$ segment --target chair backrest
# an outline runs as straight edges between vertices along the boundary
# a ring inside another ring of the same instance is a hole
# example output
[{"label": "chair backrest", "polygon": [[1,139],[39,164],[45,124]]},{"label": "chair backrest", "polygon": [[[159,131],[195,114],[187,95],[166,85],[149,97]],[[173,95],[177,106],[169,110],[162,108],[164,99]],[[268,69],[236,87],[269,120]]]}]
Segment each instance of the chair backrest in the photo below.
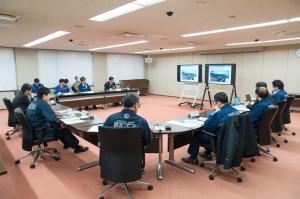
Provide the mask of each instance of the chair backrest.
[{"label": "chair backrest", "polygon": [[291,107],[292,104],[295,98],[295,96],[288,96],[286,100],[287,100],[286,106],[285,107],[283,111],[282,118],[282,120],[283,124],[287,124],[291,123],[290,111]]},{"label": "chair backrest", "polygon": [[20,91],[18,90],[14,90],[14,96],[17,96]]},{"label": "chair backrest", "polygon": [[143,145],[141,140],[142,130],[141,128],[121,128],[103,127],[99,126],[100,155],[99,162],[101,169],[101,178],[107,181],[118,183],[132,182],[141,179],[142,159],[142,149]]},{"label": "chair backrest", "polygon": [[3,102],[7,109],[9,113],[8,118],[8,126],[13,127],[15,127],[16,123],[16,118],[14,116],[14,110],[11,100],[7,99],[8,98],[3,98]]},{"label": "chair backrest", "polygon": [[274,106],[267,109],[264,114],[261,121],[259,131],[259,136],[258,141],[260,145],[267,145],[271,144],[271,126],[276,115],[278,111],[278,106]]},{"label": "chair backrest", "polygon": [[17,108],[14,110],[14,114],[15,116],[22,128],[23,133],[22,142],[22,148],[26,151],[30,151],[32,150],[33,142],[33,131],[27,119],[25,114],[24,113],[21,108]]},{"label": "chair backrest", "polygon": [[281,101],[277,103],[278,109],[277,114],[276,114],[271,127],[272,128],[272,132],[282,132],[283,130],[282,115],[287,102],[286,99],[285,101]]}]

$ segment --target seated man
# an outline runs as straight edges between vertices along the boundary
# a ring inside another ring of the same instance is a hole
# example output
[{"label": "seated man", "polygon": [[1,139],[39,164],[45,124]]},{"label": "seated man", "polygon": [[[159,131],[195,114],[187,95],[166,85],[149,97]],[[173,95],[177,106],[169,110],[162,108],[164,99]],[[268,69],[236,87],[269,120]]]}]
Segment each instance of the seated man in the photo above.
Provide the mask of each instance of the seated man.
[{"label": "seated man", "polygon": [[113,77],[109,77],[109,81],[107,81],[104,85],[104,91],[110,91],[114,89],[116,89],[116,84],[115,86],[114,78]]},{"label": "seated man", "polygon": [[65,79],[59,79],[59,85],[56,86],[54,92],[55,95],[65,93],[71,92],[70,91],[69,87],[65,85]]},{"label": "seated man", "polygon": [[74,80],[75,78],[75,82],[72,86],[72,90],[75,92],[79,92],[79,91],[78,87],[81,82],[80,81],[79,77],[77,76],[75,76]]},{"label": "seated man", "polygon": [[[260,87],[263,87],[267,89],[267,83],[263,82],[257,82],[256,85],[256,89]],[[259,102],[257,98],[254,103],[255,104],[251,104],[247,105],[247,108],[252,109],[250,108]],[[268,92],[268,99],[272,101],[273,103],[273,98],[271,94]]]},{"label": "seated man", "polygon": [[274,80],[272,83],[274,89],[272,93],[274,103],[278,103],[278,102],[286,100],[287,96],[288,98],[288,94],[284,89],[284,85],[282,81],[280,80]]},{"label": "seated man", "polygon": [[31,90],[32,88],[30,84],[26,83],[24,84],[23,84],[21,88],[21,92],[18,92],[18,93],[13,100],[12,103],[14,109],[19,108],[20,108],[25,112],[30,103],[32,99],[32,95]]},{"label": "seated man", "polygon": [[[239,114],[239,112],[228,103],[228,96],[223,92],[215,93],[214,100],[216,104],[216,111],[211,115],[208,118],[205,122],[203,128],[204,130],[214,134],[217,135],[217,130],[218,124],[223,123],[224,123],[228,120],[230,116],[235,114]],[[182,158],[183,162],[194,164],[198,164],[198,160],[197,158],[199,153],[199,149],[200,145],[205,145],[205,153],[200,155],[200,156],[210,160],[212,159],[211,154],[211,147],[207,147],[210,143],[210,136],[205,133],[201,132],[203,131],[199,131],[194,133],[193,137],[188,149],[188,152],[190,156],[186,158]]]},{"label": "seated man", "polygon": [[45,85],[41,84],[39,79],[37,78],[34,79],[34,84],[32,86],[32,93],[35,93],[36,94],[38,89],[45,87],[43,86]]},{"label": "seated man", "polygon": [[80,80],[81,83],[78,85],[78,89],[80,93],[81,92],[91,91],[91,89],[89,85],[89,84],[86,83],[86,78],[85,77],[81,77]]},{"label": "seated man", "polygon": [[142,140],[143,146],[145,146],[151,142],[152,137],[152,133],[146,120],[137,114],[137,112],[140,107],[140,99],[138,95],[137,94],[129,93],[123,98],[124,108],[121,112],[113,114],[112,115],[108,117],[103,126],[110,127],[124,128],[129,127],[140,127],[143,129]]},{"label": "seated man", "polygon": [[[53,111],[48,103],[50,96],[49,97],[50,90],[47,87],[41,88],[37,91],[37,98],[31,102],[27,109],[26,114],[29,122],[33,129],[33,130],[41,128],[46,126],[50,126],[45,133],[44,137],[52,137],[54,136],[60,139],[63,143],[65,148],[70,147],[74,149],[74,153],[78,153],[83,152],[88,150],[88,147],[83,147],[79,144],[79,140],[73,135],[69,129],[60,127],[60,123],[56,116],[54,111]],[[39,135],[35,135],[36,137]]]},{"label": "seated man", "polygon": [[269,99],[268,95],[269,95],[268,89],[264,87],[259,87],[258,89],[257,87],[255,92],[257,96],[256,101],[257,99],[257,103],[254,104],[250,109],[249,115],[253,124],[255,130],[258,135],[259,132],[260,124],[263,116],[267,108],[274,106],[273,102]]}]

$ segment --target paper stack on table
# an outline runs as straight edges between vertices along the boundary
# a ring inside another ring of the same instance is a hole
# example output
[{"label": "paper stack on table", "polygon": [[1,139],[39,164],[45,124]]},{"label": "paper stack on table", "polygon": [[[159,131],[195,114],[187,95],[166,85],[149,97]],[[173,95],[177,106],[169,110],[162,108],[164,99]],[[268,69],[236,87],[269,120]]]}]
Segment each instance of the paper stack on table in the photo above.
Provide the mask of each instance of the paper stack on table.
[{"label": "paper stack on table", "polygon": [[68,125],[80,123],[84,122],[84,120],[79,119],[81,118],[75,117],[68,117],[70,118],[62,119],[61,120],[63,123]]},{"label": "paper stack on table", "polygon": [[244,112],[249,112],[250,111],[246,106],[242,105],[237,105],[239,106],[234,106],[234,108],[236,108],[239,112],[243,113]]},{"label": "paper stack on table", "polygon": [[87,132],[99,132],[98,127],[100,126],[96,125],[93,125],[95,126],[91,126]]},{"label": "paper stack on table", "polygon": [[188,119],[184,120],[180,120],[180,121],[175,120],[171,120],[166,122],[167,124],[171,124],[187,128],[191,128],[194,129],[202,127],[204,123],[203,121],[199,121],[198,119]]}]

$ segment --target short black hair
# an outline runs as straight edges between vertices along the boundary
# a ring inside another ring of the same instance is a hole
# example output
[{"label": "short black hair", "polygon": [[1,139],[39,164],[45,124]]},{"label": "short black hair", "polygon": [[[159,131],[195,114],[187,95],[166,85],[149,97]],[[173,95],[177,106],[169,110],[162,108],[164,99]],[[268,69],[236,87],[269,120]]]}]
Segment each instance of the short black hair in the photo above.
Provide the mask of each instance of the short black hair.
[{"label": "short black hair", "polygon": [[284,89],[284,83],[280,80],[274,80],[272,83],[273,87],[278,87],[280,89]]},{"label": "short black hair", "polygon": [[214,100],[215,102],[228,103],[228,97],[226,93],[224,92],[219,92],[214,95]]},{"label": "short black hair", "polygon": [[85,81],[86,79],[83,75],[81,78],[80,76],[80,81]]},{"label": "short black hair", "polygon": [[256,88],[263,87],[267,88],[267,83],[265,82],[257,82],[256,84]]},{"label": "short black hair", "polygon": [[263,87],[260,87],[256,88],[255,92],[258,97],[263,98],[263,99],[268,97],[269,93],[267,88],[262,86]]},{"label": "short black hair", "polygon": [[70,80],[66,79],[63,81],[67,84],[70,82],[68,81]]},{"label": "short black hair", "polygon": [[123,98],[123,101],[122,99],[125,108],[132,108],[134,105],[139,103],[140,101],[140,99],[138,95],[134,93],[130,93],[126,94]]},{"label": "short black hair", "polygon": [[30,84],[26,83],[24,83],[21,88],[21,92],[24,93],[27,91],[31,91],[32,87]]},{"label": "short black hair", "polygon": [[50,89],[46,87],[44,87],[37,90],[37,97],[39,98],[43,98],[44,95],[48,95],[50,93]]},{"label": "short black hair", "polygon": [[59,79],[59,83],[65,82],[65,79]]},{"label": "short black hair", "polygon": [[39,83],[41,81],[37,78],[35,78],[34,81],[34,83]]},{"label": "short black hair", "polygon": [[74,79],[77,80],[75,79],[79,78],[79,76],[75,76]]},{"label": "short black hair", "polygon": [[113,80],[115,78],[111,76],[110,75],[109,80]]}]

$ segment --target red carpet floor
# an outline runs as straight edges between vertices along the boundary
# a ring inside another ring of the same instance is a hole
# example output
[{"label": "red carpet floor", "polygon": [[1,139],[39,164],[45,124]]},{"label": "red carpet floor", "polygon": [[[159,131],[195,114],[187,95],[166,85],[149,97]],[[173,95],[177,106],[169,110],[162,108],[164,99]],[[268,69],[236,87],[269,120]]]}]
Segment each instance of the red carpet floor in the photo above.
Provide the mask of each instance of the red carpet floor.
[{"label": "red carpet floor", "polygon": [[[237,183],[231,172],[219,176],[213,181],[208,180],[208,170],[195,166],[191,166],[196,172],[192,174],[183,171],[166,164],[164,164],[164,180],[160,181],[156,180],[156,164],[158,158],[156,154],[146,154],[146,174],[142,180],[153,184],[154,189],[149,191],[139,186],[132,186],[135,198],[152,199],[198,199],[202,198],[213,199],[248,199],[300,199],[300,126],[299,122],[300,117],[300,113],[292,113],[292,124],[288,126],[299,134],[295,136],[287,135],[283,136],[288,139],[289,143],[285,144],[281,143],[281,148],[270,147],[272,153],[280,159],[277,163],[268,158],[261,155],[254,164],[247,159],[243,160],[247,168],[246,172],[242,172],[243,179],[243,183]],[[0,199],[18,199],[22,198],[31,199],[95,199],[106,187],[102,185],[99,175],[99,167],[95,167],[81,172],[75,171],[78,165],[98,159],[98,148],[80,139],[81,144],[91,148],[88,152],[81,154],[75,154],[70,150],[65,150],[59,141],[49,145],[55,147],[61,152],[61,158],[58,162],[51,159],[41,159],[33,170],[29,168],[31,158],[24,159],[19,166],[14,166],[14,159],[24,154],[21,148],[21,137],[18,135],[13,136],[10,142],[6,140],[4,134],[9,128],[7,126],[7,111],[4,110],[0,112],[1,131],[0,136],[0,153],[8,171],[8,175],[0,176]],[[186,115],[190,111],[194,110],[187,106],[177,107],[178,98],[159,96],[150,96],[142,97],[142,106],[139,113],[149,121],[158,122]],[[121,107],[111,107],[106,110],[99,109],[90,112],[105,119],[110,114],[121,110]],[[128,197],[120,187],[115,190],[107,194],[105,198],[118,199],[125,199]],[[187,145],[175,151],[175,157],[179,162],[181,157],[186,156]],[[168,157],[166,146],[166,136],[164,139],[164,160]]]}]

